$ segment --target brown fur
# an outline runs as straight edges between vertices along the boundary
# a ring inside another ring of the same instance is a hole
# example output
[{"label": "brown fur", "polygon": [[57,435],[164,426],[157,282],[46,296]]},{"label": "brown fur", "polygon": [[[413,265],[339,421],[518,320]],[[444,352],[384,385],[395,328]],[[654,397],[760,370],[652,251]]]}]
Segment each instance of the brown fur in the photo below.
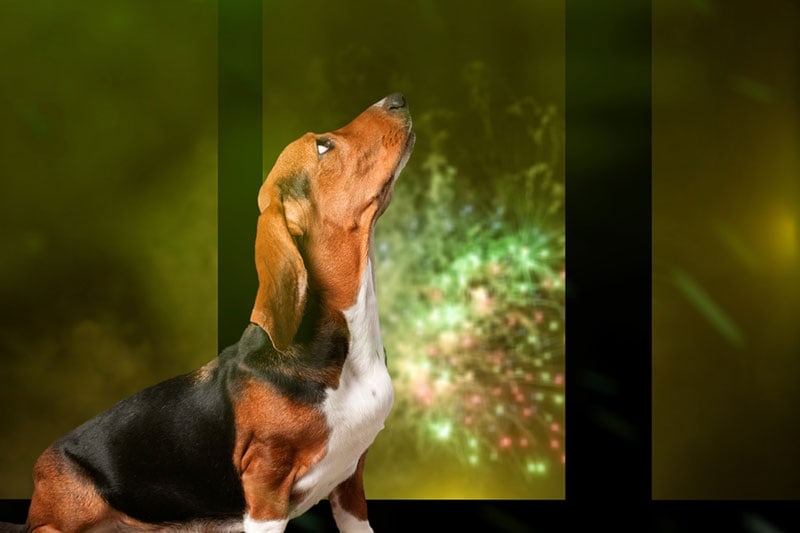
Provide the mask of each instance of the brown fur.
[{"label": "brown fur", "polygon": [[40,456],[34,467],[33,476],[36,487],[36,496],[32,501],[28,516],[27,526],[29,530],[44,533],[63,531],[83,531],[99,527],[102,523],[119,518],[120,514],[109,507],[99,495],[91,482],[80,472],[66,461],[51,446]]},{"label": "brown fur", "polygon": [[259,520],[279,519],[287,516],[292,503],[303,495],[290,493],[295,481],[307,472],[312,465],[324,456],[328,433],[323,415],[312,406],[295,403],[263,383],[248,381],[242,387],[234,406],[237,429],[237,436],[233,460],[237,471],[241,473],[247,509],[252,519]]},{"label": "brown fur", "polygon": [[334,507],[338,506],[355,517],[360,520],[367,520],[367,506],[363,481],[363,475],[365,460],[367,452],[365,452],[359,460],[356,470],[352,476],[336,487],[332,493],[331,504]]}]

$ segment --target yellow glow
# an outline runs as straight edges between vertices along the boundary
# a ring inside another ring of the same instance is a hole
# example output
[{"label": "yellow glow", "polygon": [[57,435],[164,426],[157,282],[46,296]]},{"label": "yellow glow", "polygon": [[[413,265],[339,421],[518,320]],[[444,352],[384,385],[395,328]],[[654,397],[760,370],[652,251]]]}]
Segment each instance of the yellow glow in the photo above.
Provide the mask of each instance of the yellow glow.
[{"label": "yellow glow", "polygon": [[798,247],[797,218],[794,212],[784,210],[779,210],[771,218],[769,226],[770,237],[768,240],[772,249],[774,259],[777,267],[788,267],[793,266],[797,256]]}]

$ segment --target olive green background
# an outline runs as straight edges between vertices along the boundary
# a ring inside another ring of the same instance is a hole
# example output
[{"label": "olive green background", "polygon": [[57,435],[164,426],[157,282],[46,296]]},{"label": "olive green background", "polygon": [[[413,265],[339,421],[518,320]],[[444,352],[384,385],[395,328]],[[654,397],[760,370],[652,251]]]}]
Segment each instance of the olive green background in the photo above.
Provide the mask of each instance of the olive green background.
[{"label": "olive green background", "polygon": [[800,208],[799,120],[800,10],[796,3],[774,0],[754,4],[740,1],[658,1],[653,4],[653,490],[656,498],[744,499],[800,497],[800,427],[797,408],[800,402]]},{"label": "olive green background", "polygon": [[111,2],[7,2],[0,7],[0,188],[0,430],[0,497],[30,498],[34,458],[53,440],[122,398],[157,381],[201,365],[216,355],[217,289],[217,66],[216,1],[179,0],[172,2],[135,1]]}]

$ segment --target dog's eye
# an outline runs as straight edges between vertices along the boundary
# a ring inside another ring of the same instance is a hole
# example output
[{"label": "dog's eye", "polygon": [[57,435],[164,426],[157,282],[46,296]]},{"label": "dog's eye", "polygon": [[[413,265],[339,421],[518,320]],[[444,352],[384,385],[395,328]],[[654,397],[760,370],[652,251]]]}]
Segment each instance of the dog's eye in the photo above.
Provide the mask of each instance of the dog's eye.
[{"label": "dog's eye", "polygon": [[329,138],[325,137],[321,137],[316,140],[317,151],[320,156],[324,154],[334,147],[333,142]]}]

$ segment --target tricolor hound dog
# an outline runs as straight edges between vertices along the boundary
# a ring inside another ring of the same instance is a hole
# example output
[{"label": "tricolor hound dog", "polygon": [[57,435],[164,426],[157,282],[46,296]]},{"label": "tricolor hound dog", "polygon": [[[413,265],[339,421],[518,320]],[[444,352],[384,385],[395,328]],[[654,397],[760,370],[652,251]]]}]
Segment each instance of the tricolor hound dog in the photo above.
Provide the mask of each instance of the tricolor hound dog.
[{"label": "tricolor hound dog", "polygon": [[55,442],[38,459],[33,472],[35,487],[26,526],[28,531],[233,531],[276,533],[323,498],[328,497],[340,532],[370,532],[362,477],[365,455],[390,411],[394,399],[379,325],[372,246],[375,223],[391,200],[394,183],[411,154],[415,139],[405,98],[397,92],[372,105],[345,127],[327,134],[307,133],[284,148],[260,189],[255,256],[259,285],[249,324],[238,341],[197,371],[165,381],[127,398]]}]

